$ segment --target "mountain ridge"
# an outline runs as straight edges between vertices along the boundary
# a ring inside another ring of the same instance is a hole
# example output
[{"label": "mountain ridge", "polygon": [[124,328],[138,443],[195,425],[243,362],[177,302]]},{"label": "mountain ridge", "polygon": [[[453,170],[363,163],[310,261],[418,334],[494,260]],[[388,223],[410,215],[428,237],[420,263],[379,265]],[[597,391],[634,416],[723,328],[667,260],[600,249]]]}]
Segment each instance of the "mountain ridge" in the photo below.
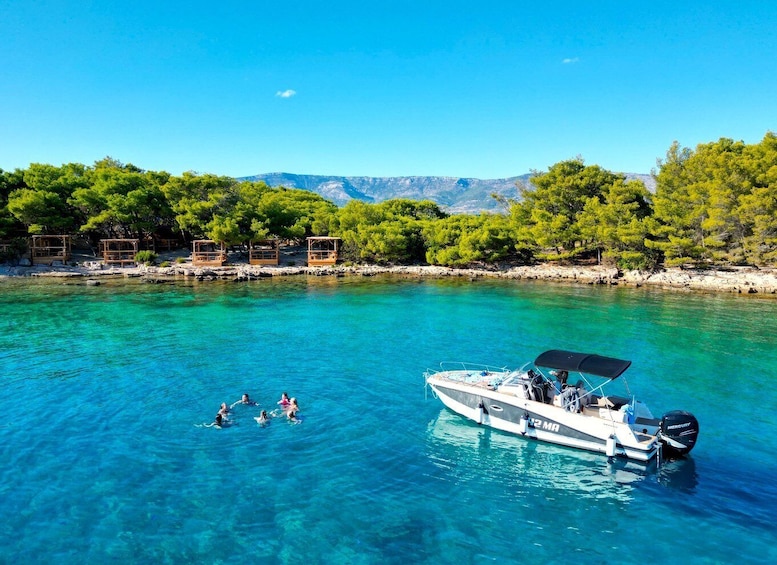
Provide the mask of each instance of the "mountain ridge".
[{"label": "mountain ridge", "polygon": [[[409,176],[387,177],[312,175],[277,172],[242,177],[236,180],[245,181],[262,181],[273,187],[280,186],[308,190],[341,206],[354,199],[372,203],[377,203],[396,198],[406,198],[416,200],[431,200],[449,213],[471,213],[503,211],[502,204],[491,195],[498,195],[500,199],[520,200],[519,185],[527,185],[533,173],[498,179],[485,179],[438,176]],[[626,173],[627,180],[638,179],[643,181],[649,189],[653,190],[654,182],[650,174]]]}]

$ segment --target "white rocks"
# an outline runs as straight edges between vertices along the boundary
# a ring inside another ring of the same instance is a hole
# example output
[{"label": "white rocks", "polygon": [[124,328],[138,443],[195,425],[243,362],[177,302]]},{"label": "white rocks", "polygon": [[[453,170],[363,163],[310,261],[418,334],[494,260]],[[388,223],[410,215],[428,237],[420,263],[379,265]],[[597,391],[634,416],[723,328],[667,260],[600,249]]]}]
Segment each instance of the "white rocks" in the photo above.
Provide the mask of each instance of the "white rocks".
[{"label": "white rocks", "polygon": [[79,266],[36,266],[32,269],[16,267],[0,271],[0,276],[70,277],[75,276],[123,276],[127,278],[149,276],[156,280],[192,277],[201,280],[224,280],[245,281],[278,276],[372,276],[384,274],[418,277],[465,277],[472,280],[485,277],[492,278],[539,280],[589,284],[621,285],[638,287],[649,286],[671,289],[757,294],[777,294],[777,271],[773,269],[759,269],[752,267],[713,269],[693,269],[671,268],[655,272],[631,271],[622,272],[613,267],[595,266],[562,266],[545,264],[504,268],[474,269],[460,269],[437,266],[338,265],[330,267],[285,266],[253,266],[245,264],[200,268],[184,263],[163,267],[141,265],[136,267],[106,268],[99,262],[88,262]]}]

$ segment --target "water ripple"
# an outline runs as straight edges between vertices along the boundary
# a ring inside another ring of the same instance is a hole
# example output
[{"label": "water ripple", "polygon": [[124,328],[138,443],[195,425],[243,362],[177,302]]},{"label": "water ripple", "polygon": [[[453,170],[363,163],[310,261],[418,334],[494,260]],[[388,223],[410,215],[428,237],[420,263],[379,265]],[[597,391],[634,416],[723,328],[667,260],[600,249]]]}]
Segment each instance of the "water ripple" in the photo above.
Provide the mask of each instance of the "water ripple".
[{"label": "water ripple", "polygon": [[[753,371],[777,371],[777,358],[769,336],[775,335],[776,304],[610,289],[497,282],[369,280],[324,281],[299,279],[258,284],[112,285],[88,289],[74,285],[6,285],[0,295],[0,372],[6,417],[0,425],[0,512],[11,519],[0,523],[0,553],[4,559],[35,562],[186,562],[437,563],[486,561],[523,562],[603,562],[644,551],[644,539],[633,532],[651,532],[650,556],[657,562],[757,562],[774,560],[776,492],[769,477],[775,466],[772,412],[756,415],[744,396],[777,406],[774,390],[751,383]],[[423,395],[421,371],[449,359],[517,365],[548,346],[633,355],[632,389],[646,391],[648,403],[660,410],[687,406],[702,421],[702,438],[691,460],[657,470],[606,462],[605,458],[528,441],[469,423]],[[302,424],[290,424],[282,416],[261,427],[254,419],[261,409],[273,410],[282,390],[300,399]],[[230,428],[208,428],[221,402],[233,403],[247,391],[261,406],[235,406]],[[731,421],[742,423],[735,441],[716,442],[713,438],[731,438]],[[749,540],[745,548],[725,543],[735,538]]]}]

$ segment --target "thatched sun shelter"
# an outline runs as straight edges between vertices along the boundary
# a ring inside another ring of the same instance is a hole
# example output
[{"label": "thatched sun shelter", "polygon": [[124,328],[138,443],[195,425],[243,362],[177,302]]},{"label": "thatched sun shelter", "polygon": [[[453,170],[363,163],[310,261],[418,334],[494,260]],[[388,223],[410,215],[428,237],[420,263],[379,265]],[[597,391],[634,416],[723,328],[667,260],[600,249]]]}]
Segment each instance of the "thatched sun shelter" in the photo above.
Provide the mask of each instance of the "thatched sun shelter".
[{"label": "thatched sun shelter", "polygon": [[221,243],[210,240],[193,240],[192,265],[197,266],[223,266],[227,260],[227,255],[225,245]]},{"label": "thatched sun shelter", "polygon": [[317,236],[307,238],[308,244],[308,266],[326,266],[333,265],[337,262],[341,239],[334,237]]},{"label": "thatched sun shelter", "polygon": [[35,235],[31,237],[30,252],[30,259],[32,264],[43,264],[50,265],[58,261],[64,263],[68,261],[71,257],[71,249],[72,247],[71,236],[67,235]]}]

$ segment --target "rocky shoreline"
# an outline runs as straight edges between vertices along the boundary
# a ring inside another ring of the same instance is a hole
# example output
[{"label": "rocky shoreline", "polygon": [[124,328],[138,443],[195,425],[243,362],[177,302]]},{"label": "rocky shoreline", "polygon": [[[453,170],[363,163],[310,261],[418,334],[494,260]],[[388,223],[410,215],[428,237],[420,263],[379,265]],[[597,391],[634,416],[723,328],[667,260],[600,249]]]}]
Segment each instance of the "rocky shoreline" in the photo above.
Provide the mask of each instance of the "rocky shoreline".
[{"label": "rocky shoreline", "polygon": [[746,267],[711,269],[668,268],[655,272],[633,271],[620,271],[615,268],[600,266],[565,266],[551,265],[517,266],[488,269],[461,269],[433,266],[408,266],[340,265],[329,267],[286,266],[256,266],[237,264],[220,267],[196,267],[188,263],[177,263],[167,266],[105,267],[100,261],[86,261],[75,266],[63,265],[26,267],[0,265],[0,278],[13,277],[38,277],[42,278],[77,277],[85,280],[85,284],[97,285],[103,278],[140,278],[146,282],[163,282],[182,279],[206,280],[249,281],[272,277],[311,276],[363,276],[394,275],[408,277],[467,278],[471,279],[486,278],[550,281],[583,284],[619,285],[634,287],[648,286],[676,290],[769,295],[777,295],[777,270]]}]

